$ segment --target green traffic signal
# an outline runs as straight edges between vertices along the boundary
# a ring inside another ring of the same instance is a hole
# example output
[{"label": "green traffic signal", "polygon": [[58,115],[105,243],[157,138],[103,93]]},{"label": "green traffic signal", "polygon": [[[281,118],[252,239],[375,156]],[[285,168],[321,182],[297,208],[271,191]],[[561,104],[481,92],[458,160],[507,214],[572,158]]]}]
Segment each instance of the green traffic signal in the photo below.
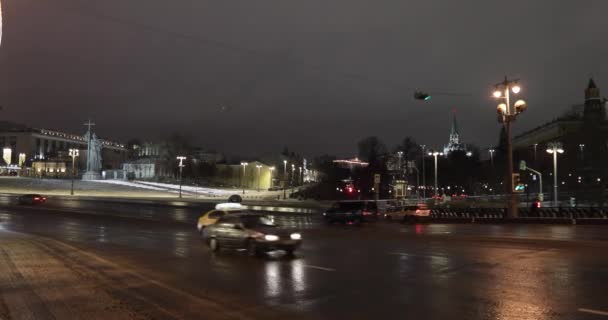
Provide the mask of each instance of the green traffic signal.
[{"label": "green traffic signal", "polygon": [[420,91],[415,91],[414,94],[414,98],[417,100],[422,100],[427,101],[431,99],[431,95],[428,94]]}]

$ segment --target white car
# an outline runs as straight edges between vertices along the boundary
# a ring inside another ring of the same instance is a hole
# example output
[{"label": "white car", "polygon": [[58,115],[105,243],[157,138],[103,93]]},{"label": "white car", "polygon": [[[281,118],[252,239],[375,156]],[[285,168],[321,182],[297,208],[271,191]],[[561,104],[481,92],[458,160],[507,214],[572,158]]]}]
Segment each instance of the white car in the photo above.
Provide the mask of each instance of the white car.
[{"label": "white car", "polygon": [[405,220],[410,217],[429,217],[431,211],[426,204],[416,204],[418,205],[413,205],[397,207],[392,208],[384,213],[385,219],[390,220]]},{"label": "white car", "polygon": [[239,203],[220,203],[215,206],[215,209],[207,212],[200,217],[197,224],[197,228],[200,233],[205,227],[216,223],[218,219],[227,214],[232,213],[239,213],[243,212],[243,206]]}]

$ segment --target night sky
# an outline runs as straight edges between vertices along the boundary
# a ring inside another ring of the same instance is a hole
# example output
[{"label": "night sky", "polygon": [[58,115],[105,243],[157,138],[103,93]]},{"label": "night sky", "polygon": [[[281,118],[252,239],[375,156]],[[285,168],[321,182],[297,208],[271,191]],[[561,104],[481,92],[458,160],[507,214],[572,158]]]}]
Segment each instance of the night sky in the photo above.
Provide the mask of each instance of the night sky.
[{"label": "night sky", "polygon": [[[497,142],[499,126],[491,93],[493,85],[506,75],[523,79],[521,96],[529,102],[529,109],[515,124],[516,133],[529,129],[560,114],[571,105],[583,103],[583,92],[589,77],[593,75],[604,96],[608,96],[608,1],[513,0],[509,1],[381,0],[227,0],[113,0],[99,1],[65,0],[11,0],[2,2],[4,20],[0,62],[0,91],[1,119],[70,132],[84,132],[82,124],[89,116],[97,123],[100,136],[126,141],[130,138],[155,139],[177,132],[192,136],[200,146],[233,154],[252,155],[279,151],[285,146],[309,155],[328,153],[344,156],[355,155],[357,140],[375,134],[391,145],[409,134],[424,144],[439,147],[447,143],[452,109],[456,109],[464,142],[486,147]],[[459,96],[435,96],[429,104],[412,100],[414,89],[463,94]]]}]

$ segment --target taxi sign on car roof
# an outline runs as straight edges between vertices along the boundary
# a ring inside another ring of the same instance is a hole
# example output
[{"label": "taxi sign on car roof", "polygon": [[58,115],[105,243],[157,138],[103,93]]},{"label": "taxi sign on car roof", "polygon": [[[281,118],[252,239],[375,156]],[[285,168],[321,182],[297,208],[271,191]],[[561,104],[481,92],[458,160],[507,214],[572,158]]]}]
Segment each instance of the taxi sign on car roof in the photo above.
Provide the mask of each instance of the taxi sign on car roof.
[{"label": "taxi sign on car roof", "polygon": [[236,210],[241,209],[243,208],[241,204],[239,203],[220,203],[215,206],[216,211],[217,210]]}]

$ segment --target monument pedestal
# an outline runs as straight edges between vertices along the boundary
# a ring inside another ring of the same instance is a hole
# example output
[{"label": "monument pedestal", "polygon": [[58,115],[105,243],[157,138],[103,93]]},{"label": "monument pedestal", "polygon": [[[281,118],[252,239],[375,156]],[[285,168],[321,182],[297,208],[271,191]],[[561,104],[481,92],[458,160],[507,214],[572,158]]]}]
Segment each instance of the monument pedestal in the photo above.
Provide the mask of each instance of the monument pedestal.
[{"label": "monument pedestal", "polygon": [[92,171],[88,171],[83,174],[82,179],[84,181],[97,180],[101,180],[101,176],[98,172]]}]

